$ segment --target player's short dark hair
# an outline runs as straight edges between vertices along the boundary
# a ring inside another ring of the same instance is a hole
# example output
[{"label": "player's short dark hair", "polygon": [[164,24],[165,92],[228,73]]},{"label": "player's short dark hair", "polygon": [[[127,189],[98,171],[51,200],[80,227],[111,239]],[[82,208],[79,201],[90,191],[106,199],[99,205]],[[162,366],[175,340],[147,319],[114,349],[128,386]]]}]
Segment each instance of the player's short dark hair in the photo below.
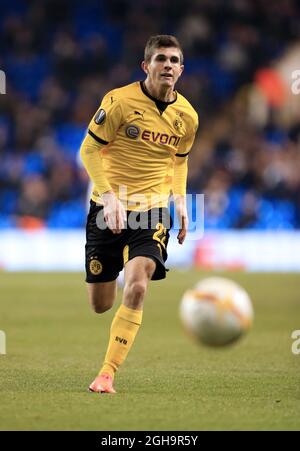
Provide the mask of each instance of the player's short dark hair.
[{"label": "player's short dark hair", "polygon": [[178,49],[180,54],[180,64],[183,64],[183,52],[181,47],[176,37],[175,37],[171,35],[154,35],[156,36],[151,36],[148,40],[145,47],[144,55],[144,59],[146,62],[150,62],[153,55],[156,49],[163,47],[174,47]]}]

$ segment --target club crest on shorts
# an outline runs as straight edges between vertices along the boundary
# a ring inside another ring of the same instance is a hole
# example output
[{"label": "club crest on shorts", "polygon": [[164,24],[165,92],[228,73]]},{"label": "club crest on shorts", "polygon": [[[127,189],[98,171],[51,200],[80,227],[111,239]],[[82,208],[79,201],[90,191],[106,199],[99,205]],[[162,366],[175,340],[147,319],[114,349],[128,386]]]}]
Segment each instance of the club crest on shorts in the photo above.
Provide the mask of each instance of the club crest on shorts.
[{"label": "club crest on shorts", "polygon": [[105,110],[101,108],[96,114],[94,118],[94,122],[98,125],[99,125],[103,124],[106,118],[106,114]]},{"label": "club crest on shorts", "polygon": [[93,258],[89,263],[89,267],[90,271],[93,275],[99,275],[102,271],[103,267],[101,263],[98,259]]}]

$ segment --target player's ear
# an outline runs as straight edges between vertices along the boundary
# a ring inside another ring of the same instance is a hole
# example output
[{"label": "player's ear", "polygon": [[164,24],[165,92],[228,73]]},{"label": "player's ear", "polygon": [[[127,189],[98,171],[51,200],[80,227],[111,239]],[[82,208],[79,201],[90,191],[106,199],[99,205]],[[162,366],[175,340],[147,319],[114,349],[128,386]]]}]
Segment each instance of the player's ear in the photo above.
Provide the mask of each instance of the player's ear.
[{"label": "player's ear", "polygon": [[148,74],[148,64],[144,61],[142,61],[141,66],[142,70],[147,74]]},{"label": "player's ear", "polygon": [[180,68],[180,75],[178,76],[181,76],[184,70],[184,65],[181,65]]}]

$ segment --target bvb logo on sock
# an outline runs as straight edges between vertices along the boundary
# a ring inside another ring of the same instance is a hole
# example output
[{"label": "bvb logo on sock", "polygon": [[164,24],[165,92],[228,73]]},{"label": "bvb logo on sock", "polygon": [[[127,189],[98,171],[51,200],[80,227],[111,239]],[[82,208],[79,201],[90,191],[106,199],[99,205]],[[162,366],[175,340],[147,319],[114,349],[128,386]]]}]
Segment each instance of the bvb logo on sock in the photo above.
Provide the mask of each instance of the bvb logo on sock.
[{"label": "bvb logo on sock", "polygon": [[103,268],[101,262],[97,259],[93,258],[90,262],[89,264],[90,272],[94,275],[99,275],[102,271]]}]

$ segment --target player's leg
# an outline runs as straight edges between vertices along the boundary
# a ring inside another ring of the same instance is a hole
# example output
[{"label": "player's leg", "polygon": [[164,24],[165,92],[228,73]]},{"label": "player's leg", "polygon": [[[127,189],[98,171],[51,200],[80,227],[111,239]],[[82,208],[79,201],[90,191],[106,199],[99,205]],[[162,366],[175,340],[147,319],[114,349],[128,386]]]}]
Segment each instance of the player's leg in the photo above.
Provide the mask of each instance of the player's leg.
[{"label": "player's leg", "polygon": [[87,284],[88,299],[92,308],[95,312],[99,314],[103,313],[108,310],[112,307],[116,297],[117,291],[117,284],[116,280],[108,282],[88,283]]},{"label": "player's leg", "polygon": [[144,297],[147,289],[148,284],[151,279],[156,267],[156,262],[151,258],[142,256],[138,256],[130,260],[129,260],[125,266],[125,283],[123,295],[123,304],[128,308],[136,310],[142,310],[143,306]]},{"label": "player's leg", "polygon": [[[117,284],[116,280],[118,275],[118,270],[115,269],[117,265],[112,260],[110,265],[108,260],[101,256],[101,262],[97,254],[97,260],[93,255],[92,260],[89,256],[89,246],[86,246],[86,265],[87,275],[86,279],[87,283],[88,298],[92,307],[96,313],[103,313],[112,307],[116,296],[117,288]],[[101,385],[100,387],[97,378],[89,387],[90,391],[113,393],[115,392],[112,386],[112,380],[108,377],[101,379]],[[109,280],[101,282],[96,282],[100,277]],[[91,251],[95,254],[94,250]]]},{"label": "player's leg", "polygon": [[[88,297],[90,305],[96,313],[103,313],[112,307],[116,296],[117,288],[117,284],[116,280],[123,267],[123,234],[115,236],[110,230],[98,228],[98,224],[103,222],[98,220],[103,213],[103,209],[91,201],[90,211],[88,215],[86,231],[87,242],[85,248],[85,257],[86,277]],[[105,391],[110,392],[114,392],[113,387],[108,387]],[[90,385],[91,391],[100,391],[93,389],[93,384]]]},{"label": "player's leg", "polygon": [[111,326],[110,334],[110,338],[103,366],[100,371],[99,375],[90,386],[91,391],[115,393],[112,384],[114,375],[117,370],[125,360],[132,346],[142,321],[143,303],[148,284],[155,270],[156,264],[154,260],[150,258],[142,256],[138,256],[127,262],[125,269],[125,285],[123,295],[123,302],[116,313]]},{"label": "player's leg", "polygon": [[114,318],[112,323],[109,343],[104,364],[98,376],[89,388],[93,391],[100,392],[115,393],[112,385],[115,372],[124,361],[133,343],[142,321],[143,302],[146,290],[150,279],[157,280],[165,278],[166,273],[165,262],[167,258],[167,248],[169,236],[168,232],[170,225],[167,209],[155,209],[146,213],[142,219],[149,226],[131,230],[127,239],[127,243],[123,250],[123,255],[125,263],[125,285],[123,295],[123,301]]},{"label": "player's leg", "polygon": [[123,246],[119,244],[120,236],[116,237],[108,230],[101,230],[97,228],[97,223],[96,218],[97,214],[100,210],[92,205],[87,224],[87,242],[85,248],[85,260],[87,289],[89,302],[91,306],[96,313],[103,313],[111,308],[116,297],[117,291],[117,280],[119,273],[123,267],[123,259],[122,252]]}]

